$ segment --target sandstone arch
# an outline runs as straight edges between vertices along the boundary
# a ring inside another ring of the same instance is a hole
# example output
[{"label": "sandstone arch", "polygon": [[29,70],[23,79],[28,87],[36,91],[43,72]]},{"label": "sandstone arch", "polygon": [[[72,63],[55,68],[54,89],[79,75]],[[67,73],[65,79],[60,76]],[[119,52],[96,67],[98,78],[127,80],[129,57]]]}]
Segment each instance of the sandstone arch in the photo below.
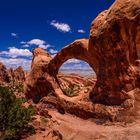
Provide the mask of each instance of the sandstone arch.
[{"label": "sandstone arch", "polygon": [[[89,41],[86,39],[77,40],[64,48],[53,58],[50,57],[48,53],[41,51],[34,50],[34,54],[31,71],[29,75],[26,79],[26,84],[27,90],[30,95],[35,93],[31,93],[33,88],[37,91],[36,95],[39,94],[43,94],[38,90],[43,87],[35,87],[37,82],[41,82],[37,79],[41,78],[46,80],[43,82],[48,81],[53,85],[51,90],[59,89],[56,76],[60,67],[63,63],[69,59],[74,58],[79,59],[85,61],[92,67],[95,72],[97,76],[97,81],[95,86],[93,90],[90,95],[90,97],[94,103],[100,103],[110,105],[119,105],[125,101],[126,99],[130,98],[126,93],[133,90],[137,87],[140,88],[140,73],[140,62],[140,25],[140,0],[116,0],[114,4],[107,10],[103,12],[92,22]],[[41,91],[46,94],[47,90],[45,86]],[[28,81],[34,81],[32,82]]]},{"label": "sandstone arch", "polygon": [[36,102],[38,102],[42,97],[47,95],[48,93],[52,92],[57,96],[59,96],[63,94],[59,85],[58,79],[57,78],[57,74],[59,69],[63,63],[69,59],[73,58],[85,61],[86,62],[90,65],[93,70],[93,71],[97,72],[96,61],[92,61],[94,60],[94,57],[91,57],[88,51],[88,39],[79,39],[68,45],[62,49],[57,53],[55,57],[52,58],[47,52],[40,48],[37,48],[33,49],[33,57],[32,62],[31,69],[29,73],[26,78],[25,89],[26,96],[33,99]]},{"label": "sandstone arch", "polygon": [[97,72],[96,61],[95,62],[94,57],[91,57],[89,52],[88,51],[88,41],[90,40],[86,39],[81,39],[77,40],[63,48],[58,52],[54,58],[50,61],[49,66],[50,71],[51,75],[56,76],[58,72],[58,71],[62,64],[66,62],[67,60],[72,59],[76,59],[84,61],[88,63],[95,72]]}]

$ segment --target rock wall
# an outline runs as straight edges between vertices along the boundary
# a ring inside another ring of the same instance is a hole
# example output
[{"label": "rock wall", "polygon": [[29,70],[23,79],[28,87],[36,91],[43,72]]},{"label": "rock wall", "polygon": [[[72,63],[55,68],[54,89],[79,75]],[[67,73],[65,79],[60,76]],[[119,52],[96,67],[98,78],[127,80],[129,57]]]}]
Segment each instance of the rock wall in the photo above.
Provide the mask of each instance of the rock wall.
[{"label": "rock wall", "polygon": [[136,60],[140,59],[140,52],[139,54],[140,46],[140,0],[116,0],[114,4],[107,10],[101,13],[92,23],[91,30],[90,29],[89,51],[92,56],[96,57],[98,65],[99,70],[97,74],[97,82],[93,92],[91,94],[91,99],[95,102],[106,104],[120,104],[129,97],[127,96],[127,92],[133,90],[136,86],[136,79],[138,78],[137,71],[137,67],[135,66]]}]

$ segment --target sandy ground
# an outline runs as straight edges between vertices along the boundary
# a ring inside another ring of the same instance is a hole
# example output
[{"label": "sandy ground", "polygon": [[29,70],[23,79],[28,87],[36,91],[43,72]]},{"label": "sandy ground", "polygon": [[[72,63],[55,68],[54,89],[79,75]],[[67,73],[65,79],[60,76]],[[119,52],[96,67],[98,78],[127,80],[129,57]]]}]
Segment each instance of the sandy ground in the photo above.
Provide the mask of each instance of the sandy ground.
[{"label": "sandy ground", "polygon": [[59,140],[59,138],[55,136],[50,133],[51,130],[55,130],[55,131],[60,133],[62,137],[63,140],[139,140],[140,138],[140,122],[135,122],[127,124],[122,123],[118,123],[104,122],[104,120],[92,119],[84,120],[82,119],[69,114],[67,114],[63,115],[54,110],[50,111],[49,110],[49,114],[53,116],[52,117],[53,123],[51,123],[50,128],[46,127],[46,129],[45,131],[41,131],[32,136],[31,136],[25,140]]},{"label": "sandy ground", "polygon": [[[37,129],[36,134],[33,135],[23,140],[140,140],[140,119],[136,121],[120,122],[113,122],[107,121],[103,119],[96,119],[92,118],[87,120],[82,119],[73,115],[67,113],[63,114],[61,114],[55,109],[48,109],[48,114],[53,117],[46,122],[42,122],[40,118],[42,116],[36,116]],[[66,84],[71,83],[77,84],[77,82],[80,86],[80,90],[79,95],[71,98],[64,95],[61,95],[65,100],[67,102],[69,101],[74,104],[75,103],[79,103],[79,101],[83,101],[83,99],[88,97],[88,93],[87,88],[90,88],[86,85],[91,85],[96,82],[95,81],[94,79],[90,79],[86,80],[88,83],[84,82],[86,81],[80,77],[76,75],[69,76],[65,77],[62,74],[61,78],[61,82],[63,83],[65,82]],[[139,112],[140,106],[139,101],[140,103],[140,97],[138,96],[137,95],[135,106],[136,106],[132,112],[135,114]],[[69,104],[66,105],[69,106]],[[130,118],[130,116],[127,117]]]}]

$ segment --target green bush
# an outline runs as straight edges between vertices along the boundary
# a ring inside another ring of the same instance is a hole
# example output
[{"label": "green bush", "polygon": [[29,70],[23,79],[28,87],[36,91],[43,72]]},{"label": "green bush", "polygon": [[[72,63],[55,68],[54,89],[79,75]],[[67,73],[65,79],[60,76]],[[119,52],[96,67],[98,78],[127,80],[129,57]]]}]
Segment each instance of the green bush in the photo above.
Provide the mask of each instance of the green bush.
[{"label": "green bush", "polygon": [[65,95],[71,97],[77,96],[79,95],[75,92],[74,88],[76,87],[73,85],[69,86],[71,87],[62,87],[62,89]]},{"label": "green bush", "polygon": [[19,92],[17,93],[22,92],[23,94],[24,90],[24,86],[23,83],[19,82],[17,82],[13,80],[11,83],[11,85],[9,86],[13,91],[14,92]]},{"label": "green bush", "polygon": [[0,87],[0,138],[1,140],[10,139],[20,139],[22,135],[29,131],[31,132],[33,131],[33,127],[28,123],[32,121],[32,116],[34,113],[35,112],[32,106],[31,105],[26,108],[22,105],[25,101],[24,99],[16,99],[16,97],[12,91],[6,87]]}]

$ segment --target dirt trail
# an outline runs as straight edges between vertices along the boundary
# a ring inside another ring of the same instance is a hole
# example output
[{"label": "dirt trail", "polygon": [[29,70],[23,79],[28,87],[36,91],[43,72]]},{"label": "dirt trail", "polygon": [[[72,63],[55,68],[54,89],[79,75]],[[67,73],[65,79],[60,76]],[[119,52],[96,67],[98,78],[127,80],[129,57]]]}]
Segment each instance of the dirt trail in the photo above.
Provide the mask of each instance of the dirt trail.
[{"label": "dirt trail", "polygon": [[103,123],[103,120],[97,120],[93,119],[85,120],[79,118],[68,114],[62,115],[55,111],[50,111],[49,114],[51,114],[53,118],[53,119],[58,121],[59,125],[55,126],[54,124],[53,128],[58,130],[63,136],[63,139],[66,140],[98,140],[96,139],[103,140],[139,140],[140,136],[140,122],[128,124],[118,123],[113,123],[107,122],[109,123]]}]

